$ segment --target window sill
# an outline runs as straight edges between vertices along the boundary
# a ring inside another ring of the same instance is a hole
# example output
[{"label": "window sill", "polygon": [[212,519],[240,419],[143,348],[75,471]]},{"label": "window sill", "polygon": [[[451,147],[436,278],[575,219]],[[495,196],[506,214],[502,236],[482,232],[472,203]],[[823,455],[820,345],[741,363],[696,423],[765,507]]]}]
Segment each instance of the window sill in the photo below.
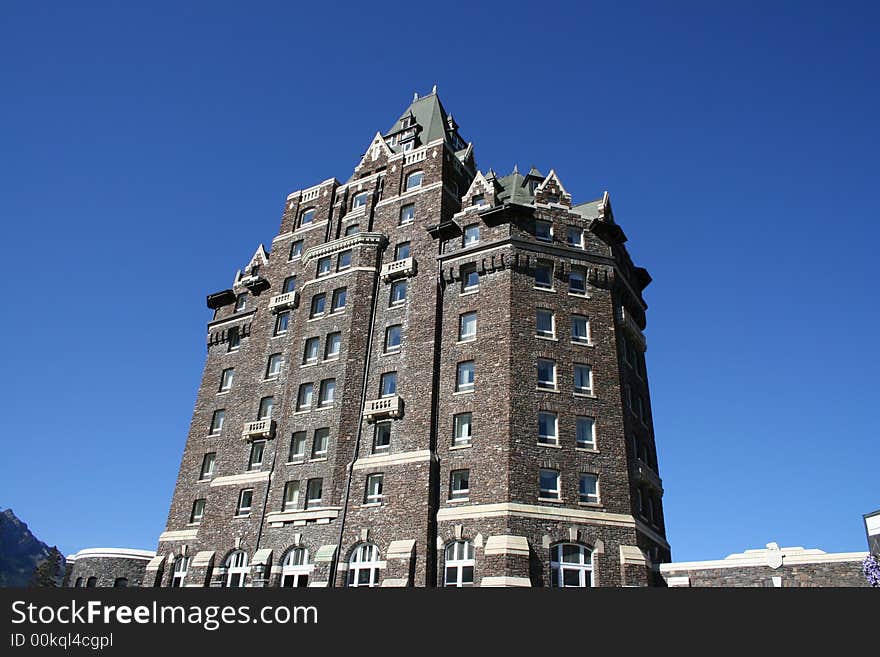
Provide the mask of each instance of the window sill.
[{"label": "window sill", "polygon": [[308,460],[309,463],[324,462],[328,460],[326,456],[321,456],[323,457],[314,457]]},{"label": "window sill", "polygon": [[216,393],[218,396],[222,395],[226,395],[230,393],[230,390],[226,389],[228,390],[223,390],[219,391]]},{"label": "window sill", "polygon": [[553,388],[537,386],[535,390],[541,392],[553,393],[558,394],[561,392],[558,388],[554,387]]},{"label": "window sill", "polygon": [[533,289],[538,291],[554,293],[556,292],[555,288],[542,287],[538,286],[533,286]]},{"label": "window sill", "polygon": [[575,449],[579,452],[580,452],[597,454],[601,452],[597,449],[599,448],[592,447],[594,448],[576,446]]},{"label": "window sill", "polygon": [[333,317],[342,315],[346,314],[344,309],[339,309],[341,310],[334,310],[329,313],[326,314],[327,317]]},{"label": "window sill", "polygon": [[201,522],[201,521],[197,522],[193,522],[187,523],[186,527],[196,527],[200,526]]},{"label": "window sill", "polygon": [[573,397],[583,398],[596,399],[597,397],[595,394],[591,393],[577,392],[573,392]]},{"label": "window sill", "polygon": [[448,498],[447,503],[452,504],[465,503],[470,501],[468,496],[463,498],[459,498],[449,499]]},{"label": "window sill", "polygon": [[401,301],[403,302],[400,302],[389,304],[389,309],[394,309],[401,308],[406,306],[406,301]]},{"label": "window sill", "polygon": [[466,344],[476,342],[476,336],[472,337],[457,340],[455,344],[458,345]]},{"label": "window sill", "polygon": [[537,340],[538,339],[556,342],[558,342],[558,338],[557,337],[545,336],[536,334],[535,336]]},{"label": "window sill", "polygon": [[273,334],[272,338],[278,338],[283,337],[286,335],[287,331],[285,331],[285,332]]},{"label": "window sill", "polygon": [[595,343],[591,341],[571,340],[571,344],[580,346],[589,347],[596,347]]},{"label": "window sill", "polygon": [[233,519],[244,519],[249,518],[251,514],[250,513],[250,512],[246,514],[237,514],[233,516]]},{"label": "window sill", "polygon": [[578,506],[591,508],[604,509],[604,505],[600,502],[585,502],[579,501]]},{"label": "window sill", "polygon": [[390,351],[386,351],[379,354],[380,359],[382,357],[396,356],[400,354],[401,350],[397,348],[397,350]]},{"label": "window sill", "polygon": [[319,411],[331,409],[335,406],[332,402],[328,404],[322,404],[318,406],[318,407],[313,410],[318,411]]},{"label": "window sill", "polygon": [[312,322],[320,320],[324,318],[325,314],[321,313],[320,315],[316,315],[308,319],[307,322]]},{"label": "window sill", "polygon": [[328,358],[323,359],[323,363],[325,364],[339,361],[339,357],[338,355],[336,356],[332,356]]},{"label": "window sill", "polygon": [[539,495],[538,500],[540,502],[544,502],[549,503],[560,504],[564,503],[564,500],[560,498],[556,498],[540,497]]},{"label": "window sill", "polygon": [[296,460],[288,461],[284,464],[286,465],[297,465],[304,464],[305,460],[304,455],[303,457],[298,457]]},{"label": "window sill", "polygon": [[567,296],[571,296],[579,298],[588,299],[590,298],[588,294],[584,292],[573,292],[569,291]]},{"label": "window sill", "polygon": [[471,289],[467,289],[460,292],[459,296],[461,297],[476,294],[479,292],[479,288],[475,288]]},{"label": "window sill", "polygon": [[294,416],[298,416],[307,414],[311,412],[311,409],[307,409],[303,410],[298,410],[293,413]]},{"label": "window sill", "polygon": [[368,502],[370,503],[366,503],[360,504],[361,508],[377,508],[382,506],[382,502]]},{"label": "window sill", "polygon": [[469,443],[465,444],[454,444],[449,447],[450,451],[457,450],[467,449],[473,447],[472,443]]},{"label": "window sill", "polygon": [[221,436],[222,434],[222,432],[217,432],[215,433],[211,433],[207,434],[207,437],[210,438],[216,438]]},{"label": "window sill", "polygon": [[471,390],[459,390],[455,391],[452,393],[454,396],[459,395],[463,395],[472,394],[476,391],[473,389],[469,389]]},{"label": "window sill", "polygon": [[304,363],[300,365],[300,368],[305,368],[314,366],[318,364],[317,360],[313,362]]},{"label": "window sill", "polygon": [[279,375],[277,375],[265,378],[263,380],[264,383],[276,382],[281,378],[279,373]]},{"label": "window sill", "polygon": [[545,447],[561,449],[562,447],[558,442],[556,443],[544,442],[538,441],[536,444],[541,447]]}]

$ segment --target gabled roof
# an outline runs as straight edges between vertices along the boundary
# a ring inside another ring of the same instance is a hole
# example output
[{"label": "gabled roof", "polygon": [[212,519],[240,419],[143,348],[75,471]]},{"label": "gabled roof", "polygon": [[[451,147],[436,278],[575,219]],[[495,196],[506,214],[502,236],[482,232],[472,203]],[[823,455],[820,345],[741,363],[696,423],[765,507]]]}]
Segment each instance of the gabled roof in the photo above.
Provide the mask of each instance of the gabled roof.
[{"label": "gabled roof", "polygon": [[[422,144],[443,138],[452,146],[450,126],[457,126],[443,106],[434,87],[431,93],[422,97],[416,96],[400,117],[383,136],[387,138],[407,128],[403,124],[404,118],[413,117],[416,123],[421,129],[419,133],[419,138]],[[395,150],[400,149],[396,145]]]},{"label": "gabled roof", "polygon": [[527,177],[519,173],[515,166],[514,171],[509,175],[496,179],[503,189],[498,195],[498,199],[503,202],[513,203],[527,205],[534,202],[534,196],[527,184]]}]

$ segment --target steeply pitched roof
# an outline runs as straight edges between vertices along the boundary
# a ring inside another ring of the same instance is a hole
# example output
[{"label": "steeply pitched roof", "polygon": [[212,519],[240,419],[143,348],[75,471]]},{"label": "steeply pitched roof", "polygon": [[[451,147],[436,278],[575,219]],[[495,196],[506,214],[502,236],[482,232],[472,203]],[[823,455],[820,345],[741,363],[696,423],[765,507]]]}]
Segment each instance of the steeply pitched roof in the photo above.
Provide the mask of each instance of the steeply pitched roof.
[{"label": "steeply pitched roof", "polygon": [[[446,140],[455,151],[463,148],[455,148],[448,129],[450,116],[446,111],[441,102],[435,88],[430,94],[415,99],[401,115],[384,136],[389,137],[395,133],[405,129],[403,122],[405,118],[412,116],[420,127],[419,138],[422,144],[442,138]],[[396,145],[395,150],[400,149]]]},{"label": "steeply pitched roof", "polygon": [[498,179],[503,191],[498,194],[499,201],[526,205],[534,202],[534,195],[527,184],[527,177],[519,173],[515,167],[513,173]]}]

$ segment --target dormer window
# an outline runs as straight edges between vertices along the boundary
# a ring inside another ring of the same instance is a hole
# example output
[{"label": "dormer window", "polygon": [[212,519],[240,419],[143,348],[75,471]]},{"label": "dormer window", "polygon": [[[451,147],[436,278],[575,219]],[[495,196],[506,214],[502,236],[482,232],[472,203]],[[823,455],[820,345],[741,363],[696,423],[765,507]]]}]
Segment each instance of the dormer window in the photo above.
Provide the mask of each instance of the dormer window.
[{"label": "dormer window", "polygon": [[534,180],[533,180],[529,182],[529,189],[530,193],[534,195],[537,188],[540,184],[540,181]]},{"label": "dormer window", "polygon": [[548,194],[544,196],[547,203],[559,203],[559,199],[558,195],[552,194]]},{"label": "dormer window", "polygon": [[402,119],[402,128],[407,128],[413,125],[414,123],[414,117],[411,116],[407,116]]},{"label": "dormer window", "polygon": [[253,265],[251,269],[250,275],[253,276],[257,276],[261,267],[258,265]]},{"label": "dormer window", "polygon": [[472,197],[472,205],[478,207],[483,206],[488,204],[483,194],[479,194]]},{"label": "dormer window", "polygon": [[368,196],[368,192],[362,192],[354,196],[352,203],[352,210],[362,207],[366,205]]},{"label": "dormer window", "polygon": [[410,140],[402,144],[402,151],[405,152],[411,151],[414,147],[414,140]]}]

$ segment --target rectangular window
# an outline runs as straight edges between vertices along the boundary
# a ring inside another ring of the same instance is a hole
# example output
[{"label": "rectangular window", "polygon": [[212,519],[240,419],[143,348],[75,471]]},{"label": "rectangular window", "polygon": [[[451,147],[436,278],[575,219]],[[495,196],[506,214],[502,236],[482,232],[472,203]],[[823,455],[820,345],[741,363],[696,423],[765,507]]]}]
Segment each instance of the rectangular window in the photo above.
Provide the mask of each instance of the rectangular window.
[{"label": "rectangular window", "polygon": [[300,218],[300,226],[304,226],[310,224],[314,221],[315,215],[315,209],[311,208],[303,211]]},{"label": "rectangular window", "polygon": [[567,235],[567,245],[577,248],[583,248],[583,232],[581,228],[576,226],[568,226]]},{"label": "rectangular window", "polygon": [[240,491],[235,516],[249,516],[252,508],[253,494],[253,489],[244,489]]},{"label": "rectangular window", "polygon": [[283,509],[285,511],[295,510],[298,505],[300,488],[299,481],[287,481],[284,488]]},{"label": "rectangular window", "polygon": [[407,191],[421,186],[423,179],[423,174],[420,170],[415,172],[411,173],[406,177],[405,188]]},{"label": "rectangular window", "polygon": [[259,404],[257,420],[271,419],[274,403],[274,397],[272,396],[262,397]]},{"label": "rectangular window", "polygon": [[330,256],[326,256],[318,259],[317,268],[317,277],[328,275],[331,271],[332,264]]},{"label": "rectangular window", "polygon": [[537,359],[537,373],[538,387],[540,388],[554,390],[556,389],[556,370],[555,361],[547,359]]},{"label": "rectangular window", "polygon": [[483,194],[477,194],[472,197],[472,205],[478,207],[486,205],[487,203]]},{"label": "rectangular window", "polygon": [[473,391],[475,382],[475,370],[474,361],[465,361],[458,364],[457,368],[456,389],[457,392]]},{"label": "rectangular window", "polygon": [[598,483],[598,476],[594,474],[581,474],[579,481],[579,502],[584,503],[599,504]]},{"label": "rectangular window", "polygon": [[409,204],[402,207],[400,211],[400,215],[399,224],[402,225],[410,223],[414,221],[415,209],[414,204]]},{"label": "rectangular window", "polygon": [[556,413],[550,412],[542,411],[538,413],[538,442],[544,444],[556,445],[559,443],[558,436],[558,418]]},{"label": "rectangular window", "polygon": [[204,455],[199,478],[201,480],[210,479],[213,475],[215,470],[216,458],[216,452],[209,452]]},{"label": "rectangular window", "polygon": [[574,366],[574,384],[575,392],[583,394],[592,394],[593,390],[592,375],[592,371],[590,365],[576,364]]},{"label": "rectangular window", "polygon": [[319,392],[319,406],[332,406],[335,399],[335,393],[336,381],[334,377],[330,379],[326,379],[321,381]]},{"label": "rectangular window", "polygon": [[228,368],[224,369],[221,375],[221,381],[219,389],[221,391],[227,391],[231,389],[233,381],[234,375],[234,368]]},{"label": "rectangular window", "polygon": [[282,292],[285,293],[293,292],[296,288],[296,276],[290,276],[285,279],[283,285]]},{"label": "rectangular window", "polygon": [[315,318],[323,315],[325,311],[325,306],[326,296],[323,292],[312,296],[310,311],[310,318]]},{"label": "rectangular window", "polygon": [[380,382],[380,391],[381,397],[388,397],[396,395],[397,391],[397,371],[392,371],[390,372],[386,372],[381,375]]},{"label": "rectangular window", "polygon": [[193,503],[189,524],[199,524],[203,518],[206,504],[206,499],[196,499]]},{"label": "rectangular window", "polygon": [[553,238],[552,229],[552,223],[547,221],[540,220],[536,220],[535,225],[535,236],[537,240],[548,242],[552,242]]},{"label": "rectangular window", "polygon": [[386,328],[384,348],[385,353],[399,352],[401,344],[401,325],[393,325]]},{"label": "rectangular window", "polygon": [[480,228],[479,224],[472,224],[464,228],[463,243],[465,247],[473,245],[478,243],[480,238]]},{"label": "rectangular window", "polygon": [[331,312],[341,312],[345,308],[347,295],[347,288],[339,288],[334,290],[332,296]]},{"label": "rectangular window", "polygon": [[321,428],[315,430],[314,434],[312,458],[318,458],[325,457],[327,454],[329,442],[329,438],[330,428]]},{"label": "rectangular window", "polygon": [[234,308],[235,312],[240,312],[246,309],[247,303],[247,294],[243,293],[238,295],[236,299],[236,303]]},{"label": "rectangular window", "polygon": [[477,324],[477,312],[475,311],[460,314],[459,333],[458,337],[459,341],[471,340],[476,338]]},{"label": "rectangular window", "polygon": [[247,470],[249,471],[260,470],[263,460],[265,448],[265,441],[255,441],[251,444],[251,448]]},{"label": "rectangular window", "polygon": [[289,325],[290,317],[290,311],[279,312],[276,318],[274,332],[275,336],[286,334]]},{"label": "rectangular window", "polygon": [[368,192],[362,192],[355,195],[352,202],[352,209],[356,209],[364,206],[367,204]]},{"label": "rectangular window", "polygon": [[471,444],[472,438],[472,414],[469,412],[454,415],[453,420],[453,445],[464,445]]},{"label": "rectangular window", "polygon": [[469,496],[469,470],[455,470],[451,472],[450,481],[450,499],[467,499]]},{"label": "rectangular window", "polygon": [[381,503],[383,496],[383,473],[376,473],[368,475],[367,479],[365,495],[365,504],[376,504]]},{"label": "rectangular window", "polygon": [[395,246],[395,261],[403,260],[410,257],[410,241],[400,243]]},{"label": "rectangular window", "polygon": [[584,270],[580,268],[572,268],[569,274],[569,292],[573,294],[582,295],[586,295],[587,290],[586,283],[586,276]]},{"label": "rectangular window", "polygon": [[386,451],[390,448],[391,434],[391,422],[380,422],[375,425],[374,431],[373,452],[381,452]]},{"label": "rectangular window", "polygon": [[350,267],[352,259],[352,250],[346,250],[338,254],[337,261],[337,271],[341,271]]},{"label": "rectangular window", "polygon": [[268,379],[279,377],[283,363],[283,357],[281,353],[270,354],[267,364],[265,378]]},{"label": "rectangular window", "polygon": [[555,336],[555,319],[554,314],[551,310],[540,308],[536,309],[536,336],[554,338]]},{"label": "rectangular window", "polygon": [[596,449],[595,424],[595,420],[591,417],[581,416],[576,418],[576,445],[578,448],[591,449]]},{"label": "rectangular window", "polygon": [[228,336],[229,336],[227,352],[234,352],[239,350],[241,342],[241,338],[240,333],[238,327],[234,327],[229,330]]},{"label": "rectangular window", "polygon": [[225,409],[219,409],[214,411],[211,422],[210,429],[210,434],[213,435],[219,434],[222,430],[223,425],[225,418]]},{"label": "rectangular window", "polygon": [[560,499],[559,475],[559,471],[545,469],[541,469],[539,476],[539,497],[543,499]]},{"label": "rectangular window", "polygon": [[394,282],[391,287],[390,302],[389,306],[396,306],[405,303],[407,297],[408,283],[406,280]]},{"label": "rectangular window", "polygon": [[338,357],[340,353],[341,341],[341,333],[339,332],[328,333],[326,340],[324,358],[326,360]]},{"label": "rectangular window", "polygon": [[553,264],[545,261],[539,261],[535,268],[535,287],[543,289],[553,289]]},{"label": "rectangular window", "polygon": [[590,344],[590,331],[589,320],[586,316],[578,315],[573,315],[572,318],[572,329],[571,327],[572,342],[586,344]]},{"label": "rectangular window", "polygon": [[320,478],[309,479],[307,485],[306,508],[310,508],[321,505],[323,480]]},{"label": "rectangular window", "polygon": [[290,449],[288,457],[288,461],[303,459],[305,455],[306,432],[300,431],[293,434],[292,437]]},{"label": "rectangular window", "polygon": [[303,249],[303,240],[297,240],[292,243],[290,249],[289,256],[289,260],[301,257]]},{"label": "rectangular window", "polygon": [[309,410],[312,406],[313,390],[313,383],[304,383],[300,385],[297,401],[297,411]]},{"label": "rectangular window", "polygon": [[344,232],[344,236],[350,236],[355,235],[359,233],[359,224],[351,224],[346,227]]},{"label": "rectangular window", "polygon": [[318,359],[319,349],[319,337],[310,337],[305,342],[304,349],[303,364],[315,363]]},{"label": "rectangular window", "polygon": [[462,286],[462,292],[465,292],[477,290],[479,286],[479,276],[475,265],[463,265],[460,270]]}]

